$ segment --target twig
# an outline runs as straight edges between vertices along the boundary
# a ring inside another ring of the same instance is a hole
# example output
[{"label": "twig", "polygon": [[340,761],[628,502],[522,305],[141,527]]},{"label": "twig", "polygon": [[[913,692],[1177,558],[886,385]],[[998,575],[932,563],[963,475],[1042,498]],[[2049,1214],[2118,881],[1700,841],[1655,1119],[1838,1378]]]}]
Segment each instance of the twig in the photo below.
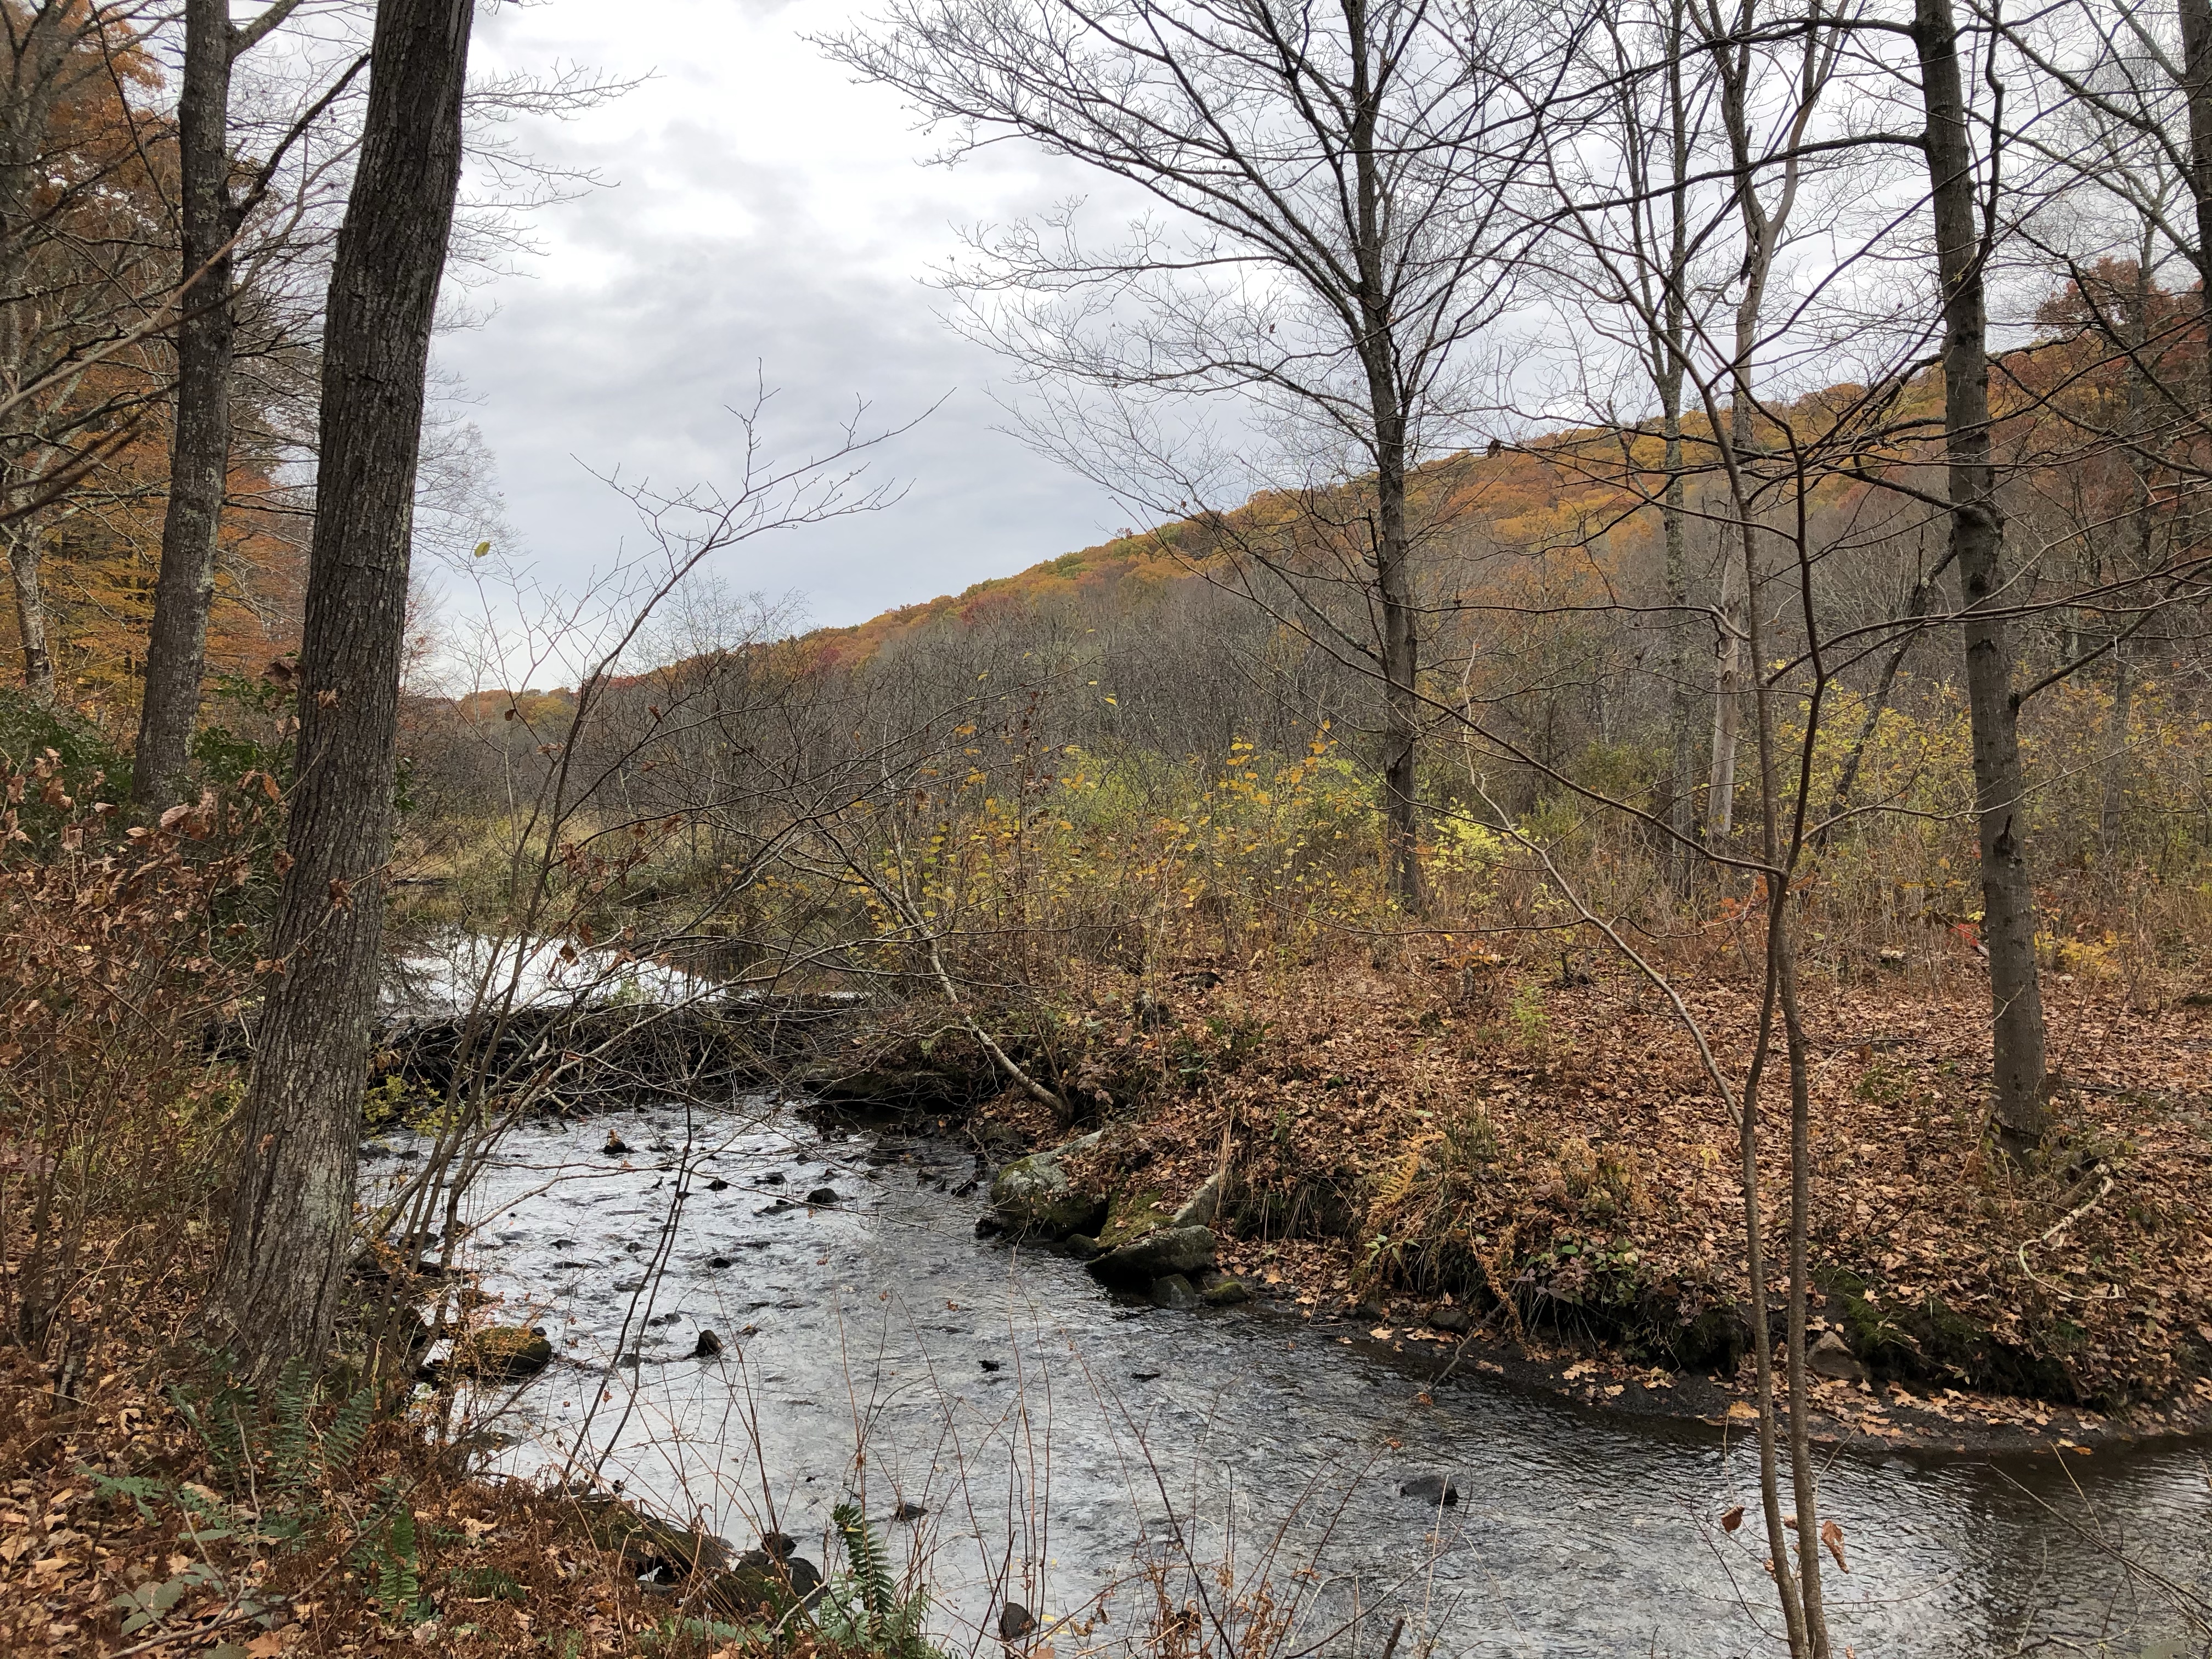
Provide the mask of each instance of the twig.
[{"label": "twig", "polygon": [[2016,1252],[2021,1269],[2032,1283],[2064,1299],[2080,1301],[2112,1299],[2068,1292],[2056,1285],[2039,1279],[2028,1264],[2026,1253],[2030,1243],[2040,1247],[2050,1243],[2100,1202],[2114,1187],[2116,1177],[2106,1164],[2100,1164],[2096,1167],[2103,1172],[2103,1180],[2098,1190],[2092,1197],[2062,1218],[2036,1239],[2022,1243]]}]

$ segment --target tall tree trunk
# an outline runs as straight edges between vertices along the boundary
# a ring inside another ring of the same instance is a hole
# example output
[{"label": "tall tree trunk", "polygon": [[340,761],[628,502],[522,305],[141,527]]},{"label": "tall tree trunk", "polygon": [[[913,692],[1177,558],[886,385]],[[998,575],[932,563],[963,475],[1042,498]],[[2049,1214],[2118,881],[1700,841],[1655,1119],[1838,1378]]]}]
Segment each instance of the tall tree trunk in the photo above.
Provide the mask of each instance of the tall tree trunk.
[{"label": "tall tree trunk", "polygon": [[2107,748],[2103,759],[2099,838],[2105,858],[2111,860],[2125,831],[2126,787],[2130,769],[2129,743],[2134,683],[2128,660],[2128,642],[2123,639],[2115,641],[2112,649],[2114,681],[2112,706],[2108,726]]},{"label": "tall tree trunk", "polygon": [[230,385],[235,325],[230,242],[238,227],[228,179],[228,109],[234,57],[228,0],[187,0],[183,82],[179,112],[182,210],[181,280],[191,283],[178,331],[179,375],[171,455],[170,483],[148,649],[133,781],[136,799],[156,805],[173,796],[187,767],[204,669],[206,631],[215,586],[217,541],[231,447]]},{"label": "tall tree trunk", "polygon": [[[35,300],[27,270],[33,236],[33,199],[43,183],[53,111],[72,83],[68,61],[88,27],[75,8],[58,0],[36,0],[25,16],[11,15],[0,37],[7,57],[0,68],[0,391],[17,392],[34,373],[28,362]],[[5,529],[9,581],[18,625],[26,689],[40,702],[52,702],[55,688],[40,581],[39,534],[28,519],[15,519]],[[26,464],[35,444],[18,437],[0,457],[0,510],[20,509],[39,487],[39,475]]]},{"label": "tall tree trunk", "polygon": [[[2153,354],[2151,309],[2153,250],[2147,228],[2121,320],[2130,349],[2126,383],[2126,423],[2131,442],[2127,453],[2136,496],[2130,518],[2134,576],[2147,575],[2154,567],[2159,527],[2158,502],[2149,446],[2154,440],[2148,419],[2152,388],[2145,361]],[[2116,621],[2111,631],[2114,700],[2102,769],[2098,845],[2106,860],[2111,859],[2124,832],[2126,785],[2130,768],[2129,740],[2133,690],[2127,633]]]},{"label": "tall tree trunk", "polygon": [[1678,388],[1675,405],[1665,416],[1665,464],[1669,475],[1662,506],[1664,541],[1664,581],[1670,620],[1668,719],[1670,787],[1667,821],[1674,835],[1666,855],[1670,883],[1678,893],[1688,887],[1693,860],[1691,844],[1696,835],[1697,699],[1691,687],[1695,673],[1694,640],[1683,621],[1689,604],[1684,483],[1680,474],[1682,454]]},{"label": "tall tree trunk", "polygon": [[1666,595],[1670,611],[1670,793],[1668,823],[1674,836],[1667,862],[1676,892],[1686,890],[1694,865],[1692,842],[1696,833],[1694,775],[1697,763],[1696,702],[1692,689],[1695,641],[1686,621],[1689,599],[1682,426],[1689,263],[1687,184],[1691,165],[1688,105],[1684,85],[1685,27],[1683,0],[1675,0],[1669,15],[1667,72],[1670,173],[1668,245],[1659,338],[1654,344],[1662,411],[1667,482],[1662,501]]},{"label": "tall tree trunk", "polygon": [[293,796],[274,952],[284,963],[261,1013],[218,1296],[234,1352],[249,1370],[265,1374],[295,1354],[319,1364],[329,1336],[351,1235],[357,1133],[381,940],[381,882],[389,852],[398,683],[403,653],[412,503],[431,327],[450,232],[459,169],[461,102],[473,0],[380,0],[372,49],[371,88],[361,158],[337,251],[325,325],[318,495],[301,657],[300,780]]},{"label": "tall tree trunk", "polygon": [[1387,704],[1382,757],[1384,823],[1389,894],[1406,915],[1418,914],[1424,902],[1418,856],[1418,633],[1407,512],[1408,434],[1383,258],[1389,228],[1384,223],[1382,163],[1375,149],[1379,97],[1371,70],[1364,0],[1344,0],[1347,36],[1352,58],[1352,118],[1348,133],[1357,186],[1355,239],[1361,313],[1358,351],[1367,379],[1376,468],[1378,526],[1374,556],[1376,597],[1381,614],[1380,662]]},{"label": "tall tree trunk", "polygon": [[[2199,283],[2200,331],[2207,307],[2212,307],[2212,0],[2178,0],[2184,55],[2184,88],[2190,135],[2190,181],[2197,240],[2191,254]],[[2212,345],[2203,349],[2202,408],[2212,410]]]},{"label": "tall tree trunk", "polygon": [[1383,626],[1382,665],[1388,706],[1384,750],[1385,832],[1389,851],[1389,891],[1404,914],[1419,914],[1424,901],[1418,854],[1417,788],[1419,711],[1417,696],[1418,643],[1407,526],[1404,448],[1401,438],[1384,447],[1391,457],[1379,477],[1381,538],[1376,572]]},{"label": "tall tree trunk", "polygon": [[1973,161],[1950,0],[1916,0],[1914,29],[1927,122],[1925,138],[1944,319],[1942,352],[1951,548],[1960,568],[1966,607],[1962,619],[1983,880],[1984,946],[1988,952],[1993,1012],[1993,1111],[2002,1144],[2016,1156],[2035,1146],[2044,1132],[2045,1028],[2034,952],[2034,896],[2025,841],[2026,784],[2018,738],[2010,631],[2003,617],[1987,614],[2003,597],[2003,525],[1996,494],[1990,421],[1983,255]]},{"label": "tall tree trunk", "polygon": [[6,524],[7,556],[24,668],[24,684],[33,698],[43,704],[55,700],[55,673],[48,646],[40,581],[40,534],[34,518],[21,518]]},{"label": "tall tree trunk", "polygon": [[1764,295],[1787,204],[1771,216],[1759,196],[1748,111],[1752,64],[1748,36],[1756,13],[1753,0],[1743,0],[1733,34],[1723,26],[1717,7],[1708,13],[1704,26],[1720,73],[1720,108],[1729,145],[1736,200],[1745,240],[1741,293],[1735,312],[1730,364],[1731,395],[1729,442],[1738,557],[1723,555],[1717,606],[1713,733],[1706,825],[1708,844],[1717,850],[1733,836],[1735,772],[1749,607],[1757,604],[1754,532],[1745,464],[1754,434],[1753,362]]}]

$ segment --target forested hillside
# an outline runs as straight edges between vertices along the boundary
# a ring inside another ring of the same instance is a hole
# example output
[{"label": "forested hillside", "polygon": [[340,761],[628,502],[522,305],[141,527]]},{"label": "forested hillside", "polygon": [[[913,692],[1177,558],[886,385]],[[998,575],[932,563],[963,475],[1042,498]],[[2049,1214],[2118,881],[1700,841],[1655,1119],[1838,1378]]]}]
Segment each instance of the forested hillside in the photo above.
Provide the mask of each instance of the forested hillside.
[{"label": "forested hillside", "polygon": [[[1127,506],[1116,538],[854,626],[805,630],[790,600],[824,525],[921,592],[933,568],[868,398],[785,453],[763,369],[715,477],[653,480],[583,457],[636,527],[569,581],[506,533],[477,434],[432,405],[434,339],[480,320],[459,290],[530,246],[520,216],[601,181],[558,134],[541,164],[503,129],[581,114],[630,88],[576,68],[470,70],[479,22],[512,47],[515,9],[441,0],[235,9],[223,0],[0,0],[0,530],[11,583],[0,726],[0,1650],[67,1655],[449,1653],[936,1659],[957,1652],[1242,1659],[1471,1652],[2195,1652],[2212,1629],[2201,1456],[2212,1389],[2212,6],[1858,7],[896,0],[807,44],[922,125],[946,163],[1000,147],[1105,188],[956,232],[944,320],[1003,369],[991,393],[1030,448]],[[659,291],[577,303],[569,347],[623,363],[640,409],[674,398],[717,333]],[[643,124],[657,228],[687,216],[662,160],[720,168],[714,133]],[[682,311],[681,371],[634,367],[616,337]]]}]

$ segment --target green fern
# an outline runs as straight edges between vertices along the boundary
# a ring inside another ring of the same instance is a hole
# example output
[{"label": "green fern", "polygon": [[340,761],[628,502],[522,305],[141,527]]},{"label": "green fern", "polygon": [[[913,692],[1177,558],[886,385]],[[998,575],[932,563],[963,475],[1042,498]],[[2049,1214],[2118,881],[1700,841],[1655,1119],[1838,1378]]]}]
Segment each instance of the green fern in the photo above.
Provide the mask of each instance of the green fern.
[{"label": "green fern", "polygon": [[362,1449],[374,1413],[374,1401],[373,1390],[366,1387],[360,1389],[340,1408],[323,1437],[322,1470],[325,1479],[344,1474]]},{"label": "green fern", "polygon": [[370,1563],[374,1598],[386,1620],[397,1623],[414,1622],[419,1617],[422,1595],[417,1565],[416,1533],[412,1511],[401,1498],[372,1543]]},{"label": "green fern", "polygon": [[252,1390],[227,1379],[211,1391],[199,1394],[178,1388],[170,1390],[170,1399],[205,1449],[219,1485],[234,1492],[243,1488],[254,1462],[253,1437],[247,1420],[254,1401]]},{"label": "green fern", "polygon": [[886,1659],[935,1659],[922,1637],[928,1603],[925,1591],[900,1596],[883,1545],[857,1506],[848,1503],[835,1507],[831,1520],[843,1543],[849,1567],[827,1599],[819,1626],[836,1645],[855,1648]]},{"label": "green fern", "polygon": [[269,1482],[272,1494],[282,1501],[295,1501],[315,1488],[322,1471],[311,1418],[316,1394],[313,1373],[304,1361],[296,1358],[287,1361],[272,1386],[267,1433]]},{"label": "green fern", "polygon": [[879,1542],[857,1505],[847,1503],[833,1509],[832,1522],[842,1539],[850,1566],[851,1576],[867,1624],[868,1645],[879,1650],[893,1620],[897,1597]]}]

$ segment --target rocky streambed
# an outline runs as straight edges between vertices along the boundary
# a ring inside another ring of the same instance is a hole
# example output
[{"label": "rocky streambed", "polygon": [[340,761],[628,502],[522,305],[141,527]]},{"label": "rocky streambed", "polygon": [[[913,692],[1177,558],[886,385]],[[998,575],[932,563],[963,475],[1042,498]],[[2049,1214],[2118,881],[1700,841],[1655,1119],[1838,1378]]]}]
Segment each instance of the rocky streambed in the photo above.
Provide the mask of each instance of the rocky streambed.
[{"label": "rocky streambed", "polygon": [[[1202,1192],[1153,1212],[1063,1216],[1050,1252],[1006,1237],[978,1238],[996,1172],[1006,1219],[1026,1178],[1039,1203],[1058,1201],[1049,1170],[995,1172],[970,1147],[884,1122],[830,1118],[762,1101],[726,1113],[653,1109],[517,1129],[472,1199],[467,1257],[501,1319],[543,1329],[551,1356],[493,1425],[510,1437],[499,1459],[512,1470],[588,1472],[661,1515],[721,1534],[738,1550],[775,1532],[823,1563],[831,1507],[854,1499],[936,1598],[938,1629],[962,1649],[994,1638],[1006,1603],[1103,1625],[1091,1638],[1145,1626],[1161,1598],[1226,1607],[1268,1584],[1274,1606],[1298,1621],[1291,1644],[1327,1653],[1377,1652],[1400,1614],[1441,1654],[1771,1651],[1777,1639],[1755,1526],[1729,1533],[1720,1517],[1755,1498],[1755,1468],[1724,1426],[1601,1412],[1474,1371],[1437,1380],[1444,1356],[1347,1340],[1212,1268]],[[1965,1460],[1840,1449],[1824,1471],[1824,1504],[1843,1527],[1849,1573],[1830,1573],[1831,1620],[1860,1654],[1990,1655],[2072,1647],[2135,1655],[2203,1651],[2204,1635],[2184,1606],[2212,1589],[2204,1460],[2190,1449]]]}]

